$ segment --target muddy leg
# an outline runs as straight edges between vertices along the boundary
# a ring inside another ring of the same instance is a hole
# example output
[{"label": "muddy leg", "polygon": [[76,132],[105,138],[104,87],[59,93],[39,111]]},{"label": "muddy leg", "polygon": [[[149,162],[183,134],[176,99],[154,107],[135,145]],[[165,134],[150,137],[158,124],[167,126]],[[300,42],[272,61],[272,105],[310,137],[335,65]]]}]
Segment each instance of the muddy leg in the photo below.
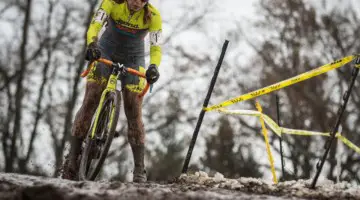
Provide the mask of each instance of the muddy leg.
[{"label": "muddy leg", "polygon": [[91,124],[91,119],[94,114],[99,102],[103,88],[103,87],[94,82],[87,82],[86,86],[86,90],[82,106],[76,114],[72,130],[72,133],[70,141],[71,146],[70,151],[65,161],[63,168],[63,173],[62,177],[67,179],[74,180],[78,178],[77,175],[79,167],[78,157],[79,157],[81,150],[81,146],[84,138]]},{"label": "muddy leg", "polygon": [[145,151],[144,140],[145,142],[144,126],[142,120],[142,98],[139,98],[137,93],[132,92],[125,88],[124,88],[123,92],[124,104],[124,108],[128,123],[128,140],[130,144],[132,149],[134,162],[135,166],[134,171],[134,182],[146,182],[146,173],[144,163],[144,155]]}]

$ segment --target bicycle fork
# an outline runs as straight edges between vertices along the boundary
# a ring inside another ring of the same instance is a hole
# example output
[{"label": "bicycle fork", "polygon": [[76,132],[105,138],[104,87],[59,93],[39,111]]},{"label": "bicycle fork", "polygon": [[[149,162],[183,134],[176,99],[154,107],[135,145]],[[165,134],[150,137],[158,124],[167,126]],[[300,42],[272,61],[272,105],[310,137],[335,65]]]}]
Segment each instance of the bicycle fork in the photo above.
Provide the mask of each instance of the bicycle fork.
[{"label": "bicycle fork", "polygon": [[[99,104],[96,110],[96,115],[94,123],[94,126],[92,127],[91,134],[91,139],[94,139],[97,125],[98,125],[99,118],[101,110],[102,110],[103,104],[108,93],[116,90],[116,87],[118,76],[114,74],[111,74],[106,88],[102,93]],[[112,105],[111,110],[110,120],[108,125],[112,125],[113,121],[113,117],[115,113],[114,105]]]}]

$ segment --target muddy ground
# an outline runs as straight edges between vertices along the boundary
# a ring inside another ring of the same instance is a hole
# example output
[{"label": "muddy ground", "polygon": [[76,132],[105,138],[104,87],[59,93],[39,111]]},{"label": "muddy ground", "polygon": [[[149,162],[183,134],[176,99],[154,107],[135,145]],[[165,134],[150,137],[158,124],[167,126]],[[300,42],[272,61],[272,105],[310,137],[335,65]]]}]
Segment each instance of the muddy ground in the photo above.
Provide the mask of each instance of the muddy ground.
[{"label": "muddy ground", "polygon": [[102,181],[94,182],[78,182],[52,178],[38,177],[15,174],[8,174],[0,173],[0,199],[6,199],[43,200],[47,199],[54,200],[87,200],[144,199],[184,200],[191,199],[208,200],[212,199],[225,200],[241,199],[246,200],[257,200],[292,199],[296,200],[305,199],[360,199],[360,187],[345,182],[336,184],[328,181],[319,184],[316,190],[308,189],[307,185],[311,183],[311,180],[306,180],[283,182],[276,185],[266,183],[260,179],[246,178],[236,179],[225,179],[220,173],[214,177],[208,177],[206,173],[198,172],[192,175],[183,175],[175,181],[161,184],[152,182],[141,184],[133,183],[111,182]]}]

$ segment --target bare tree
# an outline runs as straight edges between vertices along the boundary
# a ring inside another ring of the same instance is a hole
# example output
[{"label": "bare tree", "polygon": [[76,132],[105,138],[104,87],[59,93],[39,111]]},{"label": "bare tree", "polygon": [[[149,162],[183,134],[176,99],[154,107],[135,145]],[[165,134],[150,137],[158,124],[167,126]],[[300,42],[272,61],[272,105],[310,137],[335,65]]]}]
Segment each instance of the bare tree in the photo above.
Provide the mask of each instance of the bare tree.
[{"label": "bare tree", "polygon": [[[56,166],[60,166],[64,147],[68,135],[69,135],[74,106],[78,97],[78,91],[81,71],[85,63],[83,56],[85,45],[85,33],[79,36],[77,32],[73,30],[70,24],[80,21],[85,32],[87,26],[90,22],[90,19],[97,1],[91,0],[87,2],[90,7],[86,20],[74,20],[74,13],[83,13],[81,9],[51,0],[47,0],[46,18],[32,19],[31,15],[32,7],[32,2],[30,0],[23,4],[15,4],[12,2],[7,5],[1,10],[1,14],[6,14],[6,9],[13,7],[17,8],[19,12],[24,14],[22,37],[13,36],[13,43],[19,41],[19,50],[9,48],[2,52],[4,55],[0,61],[1,65],[0,74],[1,78],[0,85],[1,96],[6,100],[0,104],[2,110],[1,117],[2,148],[5,160],[5,172],[33,173],[33,168],[37,168],[35,171],[41,170],[41,167],[36,167],[36,162],[31,161],[36,144],[36,140],[40,132],[39,127],[48,124],[52,136],[56,139],[54,147],[56,162]],[[73,84],[73,89],[68,100],[62,105],[60,110],[54,110],[53,108],[59,106],[52,103],[54,86],[52,85],[56,85],[55,79],[62,76],[63,72],[59,71],[59,66],[63,65],[64,61],[72,66],[77,65],[75,73],[69,74],[69,84]],[[63,123],[58,124],[59,118],[65,105],[67,115],[63,119]],[[25,123],[22,118],[29,118],[33,119],[30,125],[31,128],[24,129]],[[73,48],[79,38],[83,41],[82,48]],[[59,138],[59,125],[63,127],[63,137]],[[40,82],[32,82],[33,77],[39,77]],[[32,42],[36,41],[36,45],[28,46],[30,40]],[[15,46],[8,42],[3,42],[10,47]],[[35,166],[28,166],[29,162],[35,163]],[[13,52],[18,52],[18,57],[13,56]],[[5,18],[2,20],[16,20],[18,19]],[[64,55],[69,57],[60,56],[59,58],[59,53]],[[43,69],[38,73],[39,66]],[[35,95],[30,95],[33,90]],[[30,99],[36,95],[33,101]],[[56,15],[61,11],[61,15]],[[36,39],[32,38],[35,34]]]},{"label": "bare tree", "polygon": [[[18,155],[17,148],[17,144],[19,136],[19,132],[21,131],[22,111],[23,107],[22,103],[24,92],[24,87],[23,85],[24,79],[28,66],[26,62],[27,57],[27,53],[26,49],[28,42],[28,37],[30,22],[32,1],[28,0],[23,11],[24,16],[22,37],[21,38],[21,44],[19,48],[19,63],[17,64],[17,68],[16,75],[17,73],[16,85],[16,89],[14,99],[14,105],[8,107],[8,114],[11,109],[14,108],[14,117],[13,121],[7,120],[6,128],[3,134],[3,145],[5,161],[5,171],[10,173],[13,169],[14,162]],[[8,89],[9,106],[12,102],[10,96],[10,89]],[[12,130],[10,127],[12,123]]]}]

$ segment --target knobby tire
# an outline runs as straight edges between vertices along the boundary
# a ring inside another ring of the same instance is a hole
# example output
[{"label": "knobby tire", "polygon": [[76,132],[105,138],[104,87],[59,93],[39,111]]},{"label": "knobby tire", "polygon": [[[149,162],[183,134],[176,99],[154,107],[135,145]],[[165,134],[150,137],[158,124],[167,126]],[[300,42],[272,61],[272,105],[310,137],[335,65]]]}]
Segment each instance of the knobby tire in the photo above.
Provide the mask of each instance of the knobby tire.
[{"label": "knobby tire", "polygon": [[[85,144],[81,158],[80,166],[79,171],[79,180],[94,180],[99,173],[104,162],[106,158],[114,136],[117,123],[119,117],[120,109],[121,96],[119,91],[115,91],[108,93],[103,103],[99,116],[98,122],[95,133],[95,139],[90,137],[93,129],[95,120],[92,121],[91,125],[86,137]],[[100,155],[97,161],[92,161],[93,157],[94,148],[99,148],[97,139],[96,141],[97,134],[100,134],[104,132],[104,128],[107,128],[107,136],[105,142],[101,148]],[[113,117],[111,125],[109,123]],[[95,113],[93,118],[95,118]],[[91,165],[93,167],[91,170]]]}]

